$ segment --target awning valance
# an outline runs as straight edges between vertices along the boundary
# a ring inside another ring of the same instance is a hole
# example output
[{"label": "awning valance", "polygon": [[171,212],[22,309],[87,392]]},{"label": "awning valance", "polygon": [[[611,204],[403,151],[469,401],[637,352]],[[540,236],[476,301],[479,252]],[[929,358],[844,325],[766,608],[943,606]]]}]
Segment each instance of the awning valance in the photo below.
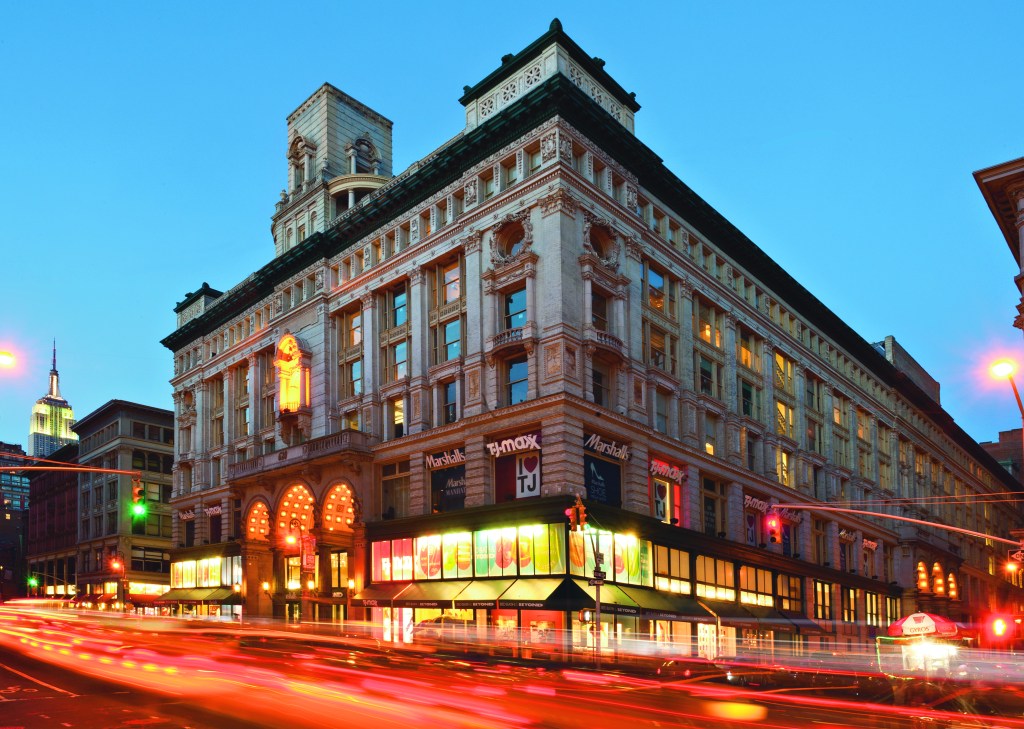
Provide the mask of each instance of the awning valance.
[{"label": "awning valance", "polygon": [[225,604],[231,604],[240,602],[240,596],[230,587],[207,588],[174,588],[158,597],[153,603],[157,605],[192,604],[212,603]]},{"label": "awning valance", "polygon": [[472,580],[467,587],[454,598],[454,608],[495,608],[499,597],[508,590],[515,581],[514,579]]},{"label": "awning valance", "polygon": [[639,605],[641,610],[641,616],[652,619],[672,620],[705,623],[715,622],[713,616],[691,597],[683,595],[671,594],[634,586],[621,586],[621,590],[631,599]]},{"label": "awning valance", "polygon": [[738,628],[758,628],[758,622],[755,616],[738,603],[705,600],[700,602],[710,612],[718,618],[724,626]]},{"label": "awning valance", "polygon": [[354,606],[371,607],[392,607],[394,599],[406,589],[410,587],[411,583],[382,583],[366,587],[351,599]]},{"label": "awning valance", "polygon": [[409,584],[407,589],[403,590],[394,600],[395,606],[419,608],[452,608],[455,597],[469,586],[470,581],[438,581],[434,582],[416,582]]}]

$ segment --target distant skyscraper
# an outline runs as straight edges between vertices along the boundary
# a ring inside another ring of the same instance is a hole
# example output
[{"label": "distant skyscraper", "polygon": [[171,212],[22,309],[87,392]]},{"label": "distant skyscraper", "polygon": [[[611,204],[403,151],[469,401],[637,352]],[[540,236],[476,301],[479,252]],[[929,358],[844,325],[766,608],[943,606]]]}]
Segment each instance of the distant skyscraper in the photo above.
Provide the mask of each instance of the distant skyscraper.
[{"label": "distant skyscraper", "polygon": [[78,441],[78,436],[71,429],[75,422],[71,406],[59,393],[59,377],[56,365],[56,350],[54,342],[52,367],[49,379],[49,389],[46,395],[35,402],[31,416],[29,434],[29,455],[46,457],[64,445]]}]

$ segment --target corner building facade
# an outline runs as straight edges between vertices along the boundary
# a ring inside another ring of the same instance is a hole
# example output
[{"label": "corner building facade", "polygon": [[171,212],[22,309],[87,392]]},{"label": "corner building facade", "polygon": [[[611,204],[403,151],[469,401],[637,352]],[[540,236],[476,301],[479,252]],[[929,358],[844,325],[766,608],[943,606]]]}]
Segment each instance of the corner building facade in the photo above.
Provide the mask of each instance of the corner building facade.
[{"label": "corner building facade", "polygon": [[[893,363],[894,340],[875,347],[862,339],[678,179],[633,134],[637,102],[554,22],[547,32],[463,95],[467,126],[446,144],[398,175],[390,175],[391,122],[327,84],[288,117],[288,182],[274,213],[275,258],[224,294],[205,285],[177,305],[178,329],[162,341],[174,353],[176,438],[172,588],[196,590],[227,586],[174,581],[231,555],[241,558],[240,599],[247,614],[317,620],[370,619],[384,640],[414,641],[435,617],[519,649],[559,653],[615,651],[637,640],[705,656],[852,646],[918,607],[966,621],[1019,600],[1019,590],[996,573],[997,548],[924,525],[905,525],[876,516],[782,508],[777,528],[764,519],[776,504],[836,505],[1006,533],[1021,521],[1013,504],[951,506],[953,498],[1004,490],[1016,483],[943,412],[925,377],[909,377]],[[600,629],[580,623],[579,609],[595,607],[594,570],[603,571]],[[570,531],[565,512],[579,494],[588,510],[587,530]],[[939,508],[920,498],[949,495]],[[210,513],[225,517],[215,532]]]}]

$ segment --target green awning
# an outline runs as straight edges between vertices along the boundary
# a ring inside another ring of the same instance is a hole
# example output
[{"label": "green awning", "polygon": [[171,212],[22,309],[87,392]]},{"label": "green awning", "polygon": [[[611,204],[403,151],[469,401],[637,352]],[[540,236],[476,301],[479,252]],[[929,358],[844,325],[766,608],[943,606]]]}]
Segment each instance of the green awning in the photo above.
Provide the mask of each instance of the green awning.
[{"label": "green awning", "polygon": [[705,606],[707,610],[716,616],[725,627],[758,628],[758,622],[755,616],[738,603],[704,600],[700,603]]},{"label": "green awning", "polygon": [[706,610],[694,599],[688,596],[663,592],[641,587],[624,585],[620,587],[626,595],[640,606],[642,616],[653,619],[684,621],[703,623],[713,623],[715,618]]},{"label": "green awning", "polygon": [[470,581],[433,581],[429,582],[415,582],[408,585],[408,589],[403,590],[400,594],[395,596],[393,603],[397,606],[419,608],[452,608],[455,597],[469,586]]},{"label": "green awning", "polygon": [[352,598],[353,606],[374,607],[392,607],[394,599],[404,590],[409,588],[411,583],[405,582],[401,583],[384,583],[367,586]]},{"label": "green awning", "polygon": [[573,608],[554,604],[550,600],[553,594],[563,583],[563,579],[541,578],[537,579],[518,579],[500,596],[498,603],[501,608],[512,609],[547,609],[564,610]]},{"label": "green awning", "polygon": [[472,580],[465,589],[457,595],[454,601],[454,608],[495,608],[499,597],[509,589],[516,580],[513,579]]},{"label": "green awning", "polygon": [[[622,589],[616,584],[606,582],[600,586],[600,602],[602,612],[636,616],[640,616],[640,608],[638,604],[624,593]],[[577,579],[565,581],[573,583],[574,587],[580,590],[589,598],[590,604],[580,606],[585,607],[596,608],[596,601],[598,591],[597,586],[590,585],[582,580]],[[562,590],[568,591],[571,596],[573,587],[563,586]]]}]

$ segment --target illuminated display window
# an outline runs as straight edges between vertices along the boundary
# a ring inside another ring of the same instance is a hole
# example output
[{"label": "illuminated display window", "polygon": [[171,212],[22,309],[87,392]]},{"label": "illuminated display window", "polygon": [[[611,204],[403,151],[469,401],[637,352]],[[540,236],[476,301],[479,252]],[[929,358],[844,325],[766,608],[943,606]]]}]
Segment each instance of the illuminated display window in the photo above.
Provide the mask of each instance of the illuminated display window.
[{"label": "illuminated display window", "polygon": [[619,583],[652,586],[654,582],[651,560],[651,545],[649,541],[639,539],[633,535],[587,529],[586,531],[569,532],[570,574],[589,577],[597,567],[595,557],[595,548],[605,556],[601,567],[608,575],[608,579]]},{"label": "illuminated display window", "polygon": [[293,520],[299,520],[298,531],[307,531],[312,524],[313,499],[306,488],[300,484],[296,484],[289,489],[284,496],[277,514],[276,518],[279,531],[286,536],[288,532],[293,530],[291,524]]},{"label": "illuminated display window", "polygon": [[328,531],[352,526],[354,514],[353,504],[350,489],[345,484],[340,484],[331,489],[324,504],[323,518],[324,526]]},{"label": "illuminated display window", "polygon": [[269,535],[270,519],[268,507],[265,503],[259,502],[250,509],[249,516],[247,522],[247,536],[248,540],[266,541]]},{"label": "illuminated display window", "polygon": [[739,577],[740,583],[740,603],[770,607],[774,606],[774,601],[772,593],[772,576],[769,570],[756,568],[746,565],[741,565]]},{"label": "illuminated display window", "polygon": [[736,599],[734,567],[732,562],[707,556],[699,555],[696,562],[696,596],[712,599],[732,601]]},{"label": "illuminated display window", "polygon": [[528,576],[566,573],[564,524],[548,525],[540,524],[472,532],[463,532],[374,542],[371,546],[373,582],[445,579],[463,579],[473,577]]},{"label": "illuminated display window", "polygon": [[663,546],[658,544],[654,549],[655,561],[655,587],[660,590],[670,592],[689,595],[692,590],[690,578],[690,566],[689,553],[684,551]]},{"label": "illuminated display window", "polygon": [[309,375],[308,357],[300,348],[299,343],[293,335],[287,333],[278,344],[277,353],[274,363],[278,371],[278,410],[283,413],[294,412],[310,406]]}]

